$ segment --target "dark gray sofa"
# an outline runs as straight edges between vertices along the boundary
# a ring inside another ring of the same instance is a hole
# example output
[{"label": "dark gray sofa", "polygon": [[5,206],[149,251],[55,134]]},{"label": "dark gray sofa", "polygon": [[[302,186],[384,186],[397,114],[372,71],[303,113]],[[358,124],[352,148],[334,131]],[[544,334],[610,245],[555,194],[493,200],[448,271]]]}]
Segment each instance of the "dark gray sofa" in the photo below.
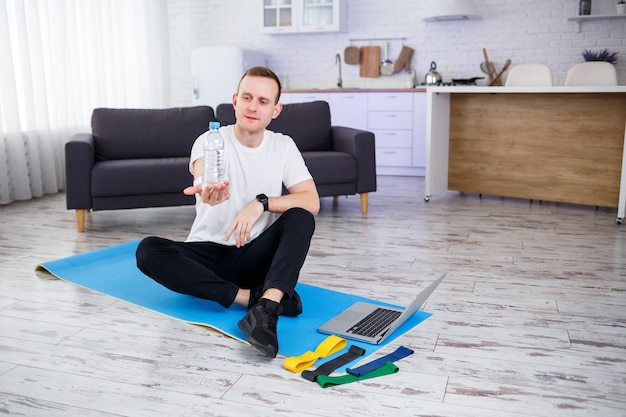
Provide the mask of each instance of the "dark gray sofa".
[{"label": "dark gray sofa", "polygon": [[[219,120],[223,126],[234,123],[234,108],[230,104],[218,106],[217,116],[209,106],[163,109],[95,109],[92,116],[92,133],[75,134],[65,146],[66,168],[66,208],[76,210],[77,230],[84,231],[85,215],[88,211],[188,205],[195,204],[195,197],[184,195],[181,191],[194,181],[188,169],[190,150],[196,138],[207,130],[209,121]],[[314,179],[321,197],[360,194],[362,212],[367,212],[367,193],[376,191],[376,175],[374,141],[374,133],[343,127],[331,126],[329,105],[325,102],[286,104],[281,115],[270,124],[268,128],[291,136],[297,144]]]}]

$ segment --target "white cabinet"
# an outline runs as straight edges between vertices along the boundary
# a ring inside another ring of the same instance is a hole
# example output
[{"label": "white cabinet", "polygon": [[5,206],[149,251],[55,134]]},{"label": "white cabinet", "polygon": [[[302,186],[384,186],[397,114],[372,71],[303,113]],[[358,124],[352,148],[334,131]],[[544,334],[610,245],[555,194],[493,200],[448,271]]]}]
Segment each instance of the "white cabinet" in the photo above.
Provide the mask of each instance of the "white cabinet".
[{"label": "white cabinet", "polygon": [[367,118],[367,99],[366,94],[357,92],[343,93],[334,93],[329,93],[329,98],[328,102],[331,110],[331,119],[332,125],[339,126],[344,126],[363,130],[367,130],[368,121]]},{"label": "white cabinet", "polygon": [[297,32],[296,20],[297,8],[295,0],[261,0],[262,8],[262,26],[261,31],[267,33],[292,33]]},{"label": "white cabinet", "polygon": [[318,100],[325,101],[329,104],[331,115],[331,121],[332,125],[350,127],[358,129],[367,130],[367,99],[366,94],[355,92],[346,93],[340,92],[335,92],[325,93],[311,91],[313,92],[294,92],[282,93],[280,101],[284,104],[318,101]]},{"label": "white cabinet", "polygon": [[345,30],[346,16],[346,0],[261,0],[262,10],[262,22],[261,29],[262,33],[277,34],[300,33],[331,32],[337,32]]},{"label": "white cabinet", "polygon": [[283,93],[281,100],[284,104],[319,100],[328,101],[330,108],[332,126],[345,126],[370,131],[375,133],[377,174],[385,175],[423,176],[425,172],[426,154],[426,92],[358,92],[318,92],[295,92]]},{"label": "white cabinet", "polygon": [[413,155],[413,93],[398,93],[383,92],[379,93],[368,93],[368,130],[374,132],[376,139],[376,156],[377,166],[384,167],[411,167]]}]

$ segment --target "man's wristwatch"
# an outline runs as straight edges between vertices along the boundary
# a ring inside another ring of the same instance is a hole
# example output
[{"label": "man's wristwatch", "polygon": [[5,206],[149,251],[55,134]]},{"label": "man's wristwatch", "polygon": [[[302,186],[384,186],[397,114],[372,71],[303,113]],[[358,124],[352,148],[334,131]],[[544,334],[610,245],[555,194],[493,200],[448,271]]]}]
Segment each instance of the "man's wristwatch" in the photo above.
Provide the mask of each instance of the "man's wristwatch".
[{"label": "man's wristwatch", "polygon": [[257,201],[261,202],[263,205],[263,207],[264,211],[268,211],[268,199],[267,195],[263,194],[260,194],[256,196]]}]

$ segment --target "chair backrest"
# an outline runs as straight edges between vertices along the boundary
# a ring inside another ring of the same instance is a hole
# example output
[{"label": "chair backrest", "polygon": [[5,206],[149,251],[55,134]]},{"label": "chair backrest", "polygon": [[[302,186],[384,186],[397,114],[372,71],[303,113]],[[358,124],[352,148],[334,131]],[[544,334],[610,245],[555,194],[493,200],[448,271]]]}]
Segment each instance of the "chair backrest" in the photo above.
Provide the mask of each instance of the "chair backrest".
[{"label": "chair backrest", "polygon": [[180,157],[189,156],[194,140],[208,129],[208,123],[216,120],[213,108],[206,106],[186,107],[162,109],[125,109],[95,108],[92,115],[92,132],[95,138],[96,160],[102,160],[172,157]]},{"label": "chair backrest", "polygon": [[553,86],[553,78],[551,68],[544,64],[518,64],[511,68],[506,79],[505,86]]},{"label": "chair backrest", "polygon": [[576,64],[568,71],[564,85],[569,86],[613,86],[617,85],[617,77],[616,70],[613,64],[601,61],[590,61]]}]

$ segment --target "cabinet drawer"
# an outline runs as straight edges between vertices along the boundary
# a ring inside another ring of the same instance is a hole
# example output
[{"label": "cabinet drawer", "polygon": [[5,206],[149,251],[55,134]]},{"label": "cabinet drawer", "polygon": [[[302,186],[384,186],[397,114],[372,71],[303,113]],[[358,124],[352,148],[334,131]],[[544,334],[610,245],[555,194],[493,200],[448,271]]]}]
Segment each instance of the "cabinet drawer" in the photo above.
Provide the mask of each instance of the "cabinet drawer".
[{"label": "cabinet drawer", "polygon": [[316,93],[286,93],[282,95],[283,99],[284,100],[280,100],[285,104],[292,103],[299,103],[317,101],[324,101],[328,102],[328,93]]},{"label": "cabinet drawer", "polygon": [[376,166],[411,166],[411,154],[410,149],[396,148],[377,148],[375,154],[376,152]]},{"label": "cabinet drawer", "polygon": [[412,111],[413,107],[413,93],[399,93],[382,92],[378,93],[368,93],[368,110],[387,111]]},{"label": "cabinet drawer", "polygon": [[368,129],[372,130],[375,129],[389,129],[393,130],[402,129],[412,130],[412,124],[413,116],[412,112],[403,112],[389,111],[385,112],[381,111],[374,112],[370,111],[368,114]]},{"label": "cabinet drawer", "polygon": [[412,131],[408,130],[371,130],[375,135],[375,143],[377,148],[407,148],[410,150],[412,147]]},{"label": "cabinet drawer", "polygon": [[367,130],[367,102],[365,94],[361,93],[329,93],[329,103],[331,111],[331,121],[333,126],[345,126],[365,130]]}]

